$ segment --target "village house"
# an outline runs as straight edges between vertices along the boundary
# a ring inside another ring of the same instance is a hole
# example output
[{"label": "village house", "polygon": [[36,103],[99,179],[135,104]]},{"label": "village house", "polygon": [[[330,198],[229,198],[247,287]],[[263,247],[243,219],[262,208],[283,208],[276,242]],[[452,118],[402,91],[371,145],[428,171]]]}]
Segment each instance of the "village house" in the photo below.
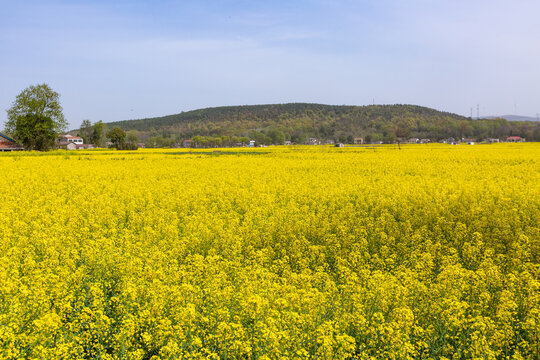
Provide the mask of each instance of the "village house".
[{"label": "village house", "polygon": [[63,135],[62,134],[59,138],[59,143],[68,143],[83,144],[83,142],[84,142],[82,137],[74,136],[67,134]]},{"label": "village house", "polygon": [[424,144],[431,143],[431,140],[429,139],[422,139],[418,142],[421,144]]},{"label": "village house", "polygon": [[183,143],[183,147],[186,148],[191,148],[192,146],[192,140],[184,140]]},{"label": "village house", "polygon": [[286,140],[284,143],[284,145],[292,145],[292,142],[290,140]]},{"label": "village house", "polygon": [[68,150],[84,150],[91,149],[95,148],[94,144],[77,144],[73,142],[67,142],[69,143],[62,142],[64,143],[59,143],[57,144],[57,148],[60,148]]},{"label": "village house", "polygon": [[407,142],[411,144],[415,144],[420,142],[420,139],[416,138],[409,138]]},{"label": "village house", "polygon": [[353,143],[356,144],[364,144],[364,139],[360,137],[356,137],[353,139]]},{"label": "village house", "polygon": [[82,150],[91,149],[95,148],[94,144],[76,144],[76,149],[78,150]]},{"label": "village house", "polygon": [[525,142],[525,138],[523,138],[519,136],[509,136],[511,137],[507,137],[507,142]]},{"label": "village house", "polygon": [[18,144],[15,140],[1,133],[0,134],[0,150],[1,152],[8,151],[17,151],[24,150],[24,148]]},{"label": "village house", "polygon": [[60,149],[73,150],[81,150],[95,148],[94,144],[84,144],[83,138],[78,136],[74,136],[67,134],[63,134],[65,135],[60,135],[58,142],[56,143],[56,147]]},{"label": "village house", "polygon": [[309,143],[311,145],[318,145],[321,143],[315,138],[309,138],[308,144]]},{"label": "village house", "polygon": [[498,143],[501,141],[497,138],[487,138],[485,141],[488,143]]},{"label": "village house", "polygon": [[477,141],[476,139],[468,138],[470,139],[463,138],[461,141],[461,143],[464,143],[470,145],[474,145]]}]

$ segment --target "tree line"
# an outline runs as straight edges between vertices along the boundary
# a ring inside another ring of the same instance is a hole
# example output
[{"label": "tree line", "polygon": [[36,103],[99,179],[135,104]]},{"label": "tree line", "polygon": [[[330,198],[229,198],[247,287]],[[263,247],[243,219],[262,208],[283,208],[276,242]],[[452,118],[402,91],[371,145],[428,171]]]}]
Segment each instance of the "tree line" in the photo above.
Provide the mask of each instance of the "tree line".
[{"label": "tree line", "polygon": [[78,136],[82,137],[84,142],[93,144],[99,147],[107,147],[110,141],[110,146],[120,150],[135,150],[138,148],[139,134],[137,130],[132,130],[126,131],[117,126],[109,130],[107,124],[100,121],[93,123],[89,120],[85,119],[82,123],[80,128],[77,133]]},{"label": "tree line", "polygon": [[352,142],[353,137],[362,137],[369,142],[373,141],[394,142],[406,137],[417,138],[426,138],[436,141],[451,138],[474,138],[479,141],[489,138],[505,138],[509,136],[521,136],[530,141],[540,141],[540,122],[512,122],[501,118],[491,119],[473,119],[424,107],[412,105],[333,106],[327,105],[298,103],[290,104],[222,107],[203,109],[162,117],[114,122],[109,126],[118,126],[126,130],[137,130],[143,140],[152,139],[149,146],[161,144],[165,146],[198,136],[215,138],[228,137],[248,137],[262,144],[269,143],[279,144],[287,140],[297,143],[306,143],[310,137],[320,140],[332,140],[345,143]]},{"label": "tree line", "polygon": [[[402,141],[408,137],[417,138],[426,138],[436,141],[451,138],[474,138],[479,141],[489,138],[505,138],[509,136],[519,136],[531,141],[540,141],[540,122],[511,122],[501,118],[491,119],[473,119],[450,113],[413,105],[340,106],[302,103],[220,107],[196,110],[162,117],[106,123],[84,120],[76,133],[83,138],[85,143],[91,143],[98,147],[112,146],[118,149],[136,149],[140,141],[144,141],[147,147],[170,147],[190,138],[196,146],[228,146],[255,140],[257,144],[282,144],[286,141],[301,144],[307,142],[309,138],[346,143],[352,143],[355,137],[363,137],[366,142],[380,141],[389,143]],[[11,108],[7,110],[8,119],[4,129],[28,150],[45,150],[54,148],[59,134],[66,130],[67,123],[62,112],[58,94],[45,84],[28,87],[17,96]]]},{"label": "tree line", "polygon": [[[66,131],[67,125],[59,99],[60,95],[46,84],[41,84],[30,86],[18,94],[12,105],[7,111],[8,120],[3,131],[11,136],[27,150],[45,151],[51,149],[56,148],[59,136],[62,132]],[[139,136],[136,130],[126,132],[121,128],[117,126],[109,130],[107,125],[100,120],[93,124],[88,120],[84,120],[77,134],[82,137],[84,142],[100,147],[110,146],[121,150],[132,150],[138,147]]]}]

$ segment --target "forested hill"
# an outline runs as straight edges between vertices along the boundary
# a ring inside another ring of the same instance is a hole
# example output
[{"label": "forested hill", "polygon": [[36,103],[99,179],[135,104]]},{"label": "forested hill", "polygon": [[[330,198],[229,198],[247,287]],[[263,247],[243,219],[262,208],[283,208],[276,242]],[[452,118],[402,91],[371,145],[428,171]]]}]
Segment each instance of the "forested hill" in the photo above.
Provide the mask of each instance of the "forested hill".
[{"label": "forested hill", "polygon": [[471,137],[499,137],[515,135],[531,138],[538,135],[538,126],[525,122],[509,122],[503,119],[474,120],[454,114],[414,105],[395,105],[341,106],[301,103],[284,104],[216,107],[197,110],[161,117],[113,122],[107,124],[109,128],[118,126],[126,130],[138,130],[143,139],[150,137],[163,137],[178,140],[191,138],[195,136],[246,136],[253,137],[259,133],[266,134],[270,131],[283,133],[285,138],[298,142],[303,142],[309,137],[325,140],[355,137],[366,137],[376,140],[390,141],[396,137],[413,137],[437,139]]}]

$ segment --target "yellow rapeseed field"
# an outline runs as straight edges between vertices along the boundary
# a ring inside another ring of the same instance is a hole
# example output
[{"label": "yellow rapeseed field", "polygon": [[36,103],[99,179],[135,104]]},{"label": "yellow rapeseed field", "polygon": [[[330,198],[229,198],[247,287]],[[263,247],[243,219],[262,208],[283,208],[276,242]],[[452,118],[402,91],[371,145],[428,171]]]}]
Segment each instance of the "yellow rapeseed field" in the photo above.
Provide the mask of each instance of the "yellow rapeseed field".
[{"label": "yellow rapeseed field", "polygon": [[302,359],[540,359],[540,224],[540,144],[508,144],[453,146],[440,144],[374,148],[286,147],[256,149],[103,151],[0,154],[3,180],[0,184],[0,359]]}]

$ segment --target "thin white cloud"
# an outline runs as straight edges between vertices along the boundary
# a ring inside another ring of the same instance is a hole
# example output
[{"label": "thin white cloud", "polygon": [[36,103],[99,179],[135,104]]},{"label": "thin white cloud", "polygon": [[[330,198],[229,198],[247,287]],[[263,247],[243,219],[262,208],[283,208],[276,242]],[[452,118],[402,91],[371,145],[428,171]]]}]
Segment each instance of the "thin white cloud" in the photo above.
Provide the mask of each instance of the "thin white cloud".
[{"label": "thin white cloud", "polygon": [[76,126],[83,118],[110,120],[122,118],[159,115],[206,106],[298,101],[359,104],[378,102],[403,103],[412,102],[468,115],[469,108],[479,103],[490,114],[512,113],[514,100],[522,114],[530,115],[540,111],[536,97],[540,92],[540,48],[537,44],[540,37],[540,3],[536,0],[451,0],[376,0],[367,1],[339,0],[306,0],[291,2],[213,2],[197,1],[175,2],[74,2],[52,1],[0,3],[0,108],[7,108],[18,91],[33,83],[48,82],[63,95],[64,107]]}]

